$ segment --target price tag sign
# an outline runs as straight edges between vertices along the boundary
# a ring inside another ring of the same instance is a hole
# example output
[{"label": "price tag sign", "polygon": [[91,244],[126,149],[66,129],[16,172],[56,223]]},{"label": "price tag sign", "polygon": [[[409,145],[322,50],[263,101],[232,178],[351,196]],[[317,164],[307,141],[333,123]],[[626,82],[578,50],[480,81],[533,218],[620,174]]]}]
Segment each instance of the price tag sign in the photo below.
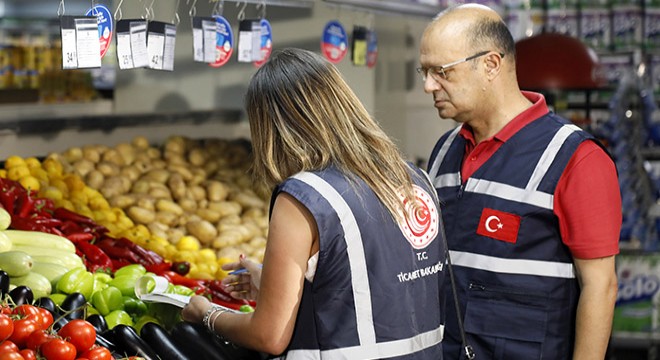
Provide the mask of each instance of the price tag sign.
[{"label": "price tag sign", "polygon": [[101,49],[101,58],[103,58],[107,52],[110,46],[111,41],[113,36],[113,22],[112,15],[110,11],[106,6],[102,5],[97,5],[87,10],[85,16],[95,16],[97,19],[98,29],[98,33]]},{"label": "price tag sign", "polygon": [[152,69],[161,70],[163,69],[163,64],[165,41],[165,34],[164,23],[156,21],[152,21],[148,23],[147,46],[149,62],[148,67]]},{"label": "price tag sign", "polygon": [[173,71],[174,69],[175,46],[176,38],[176,26],[172,24],[166,24],[165,29],[165,40],[163,58],[163,70]]},{"label": "price tag sign", "polygon": [[134,68],[132,54],[131,50],[130,33],[130,20],[121,20],[117,22],[116,30],[117,28],[117,48],[118,64],[120,69],[130,69]]},{"label": "price tag sign", "polygon": [[147,47],[147,21],[145,20],[130,21],[130,38],[131,50],[133,61],[134,68],[147,67],[149,64],[149,55]]},{"label": "price tag sign", "polygon": [[63,69],[92,68],[96,68],[101,67],[100,46],[98,36],[98,30],[96,17],[86,17],[62,16],[60,20],[62,44]]},{"label": "price tag sign", "polygon": [[61,28],[62,58],[63,60],[62,69],[75,69],[78,67],[77,54],[75,21],[75,17],[71,16],[63,16],[60,18]]},{"label": "price tag sign", "polygon": [[261,27],[260,38],[260,53],[261,59],[254,62],[255,66],[259,67],[263,65],[269,58],[272,52],[272,29],[270,23],[265,19],[261,19],[260,23]]},{"label": "price tag sign", "polygon": [[250,19],[240,21],[239,26],[238,60],[238,62],[251,62],[261,60],[261,51],[260,47],[261,37],[261,24],[260,20]]},{"label": "price tag sign", "polygon": [[345,29],[339,21],[334,20],[327,23],[322,34],[321,45],[321,50],[324,57],[332,63],[337,64],[344,58],[348,51],[348,38]]},{"label": "price tag sign", "polygon": [[367,61],[367,28],[360,26],[355,26],[353,30],[352,49],[351,55],[351,59],[354,65],[358,66],[362,66],[366,65]]},{"label": "price tag sign", "polygon": [[194,61],[199,62],[212,63],[215,61],[216,39],[216,19],[209,17],[193,17],[192,21],[193,23],[193,57]]},{"label": "price tag sign", "polygon": [[234,47],[233,32],[230,24],[223,16],[215,16],[215,47],[213,48],[214,54],[214,61],[208,64],[213,67],[219,67],[225,65],[231,57]]},{"label": "price tag sign", "polygon": [[117,48],[118,64],[121,70],[145,67],[149,66],[149,53],[147,47],[147,21],[140,19],[119,20],[116,25],[117,33]]}]

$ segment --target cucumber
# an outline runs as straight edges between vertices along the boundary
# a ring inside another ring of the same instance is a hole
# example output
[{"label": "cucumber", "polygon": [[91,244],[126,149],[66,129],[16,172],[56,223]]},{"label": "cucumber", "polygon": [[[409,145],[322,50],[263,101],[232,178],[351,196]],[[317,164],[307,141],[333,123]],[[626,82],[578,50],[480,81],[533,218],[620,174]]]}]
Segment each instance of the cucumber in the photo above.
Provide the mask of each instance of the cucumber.
[{"label": "cucumber", "polygon": [[23,251],[7,251],[0,254],[0,269],[4,270],[11,277],[18,277],[27,275],[31,271],[33,264],[33,260],[31,256],[27,253]]},{"label": "cucumber", "polygon": [[65,273],[69,271],[66,267],[58,264],[46,263],[35,261],[32,268],[32,272],[40,274],[47,278],[51,284],[52,287],[54,288],[59,280]]},{"label": "cucumber", "polygon": [[6,230],[9,226],[11,222],[11,217],[7,210],[0,206],[0,230]]},{"label": "cucumber", "polygon": [[36,246],[20,245],[16,245],[12,247],[12,250],[24,251],[32,256],[54,256],[59,258],[64,262],[64,266],[70,269],[78,267],[83,267],[84,265],[81,258],[76,254],[61,250],[44,248]]},{"label": "cucumber", "polygon": [[9,251],[11,250],[13,245],[11,241],[7,235],[2,231],[0,231],[0,253],[3,252]]},{"label": "cucumber", "polygon": [[36,231],[16,230],[12,229],[3,231],[11,241],[14,247],[19,246],[33,246],[56,250],[67,251],[65,252],[75,253],[76,249],[74,244],[66,238],[58,235]]},{"label": "cucumber", "polygon": [[10,277],[10,283],[19,286],[25,286],[32,290],[33,296],[34,298],[38,299],[38,298],[50,295],[52,291],[52,287],[50,281],[44,276],[38,273],[31,272],[26,275],[18,277]]}]

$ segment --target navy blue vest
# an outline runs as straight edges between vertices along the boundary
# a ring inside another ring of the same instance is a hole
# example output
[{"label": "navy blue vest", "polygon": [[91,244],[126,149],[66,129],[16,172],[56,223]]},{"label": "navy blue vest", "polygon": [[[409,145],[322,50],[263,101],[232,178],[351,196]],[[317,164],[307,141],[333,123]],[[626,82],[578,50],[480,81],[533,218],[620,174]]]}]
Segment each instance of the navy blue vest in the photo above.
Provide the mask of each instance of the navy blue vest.
[{"label": "navy blue vest", "polygon": [[423,197],[428,211],[416,217],[416,221],[400,227],[371,190],[362,180],[349,181],[347,177],[332,167],[322,171],[300,173],[284,181],[274,193],[285,192],[292,195],[312,213],[319,231],[320,249],[317,267],[313,283],[305,280],[302,298],[291,342],[282,359],[419,359],[442,360],[441,342],[444,331],[440,290],[444,278],[445,246],[439,230],[441,218],[434,191],[424,173],[420,171],[413,173],[418,197]]},{"label": "navy blue vest", "polygon": [[[524,127],[499,148],[465,183],[461,183],[460,169],[465,149],[465,140],[458,135],[459,128],[444,135],[439,141],[432,154],[429,171],[441,201],[452,263],[457,282],[458,297],[468,341],[474,348],[478,359],[571,359],[575,330],[575,317],[579,291],[570,251],[562,242],[557,218],[553,212],[553,197],[556,186],[568,162],[580,143],[593,137],[554,114],[547,114]],[[443,346],[446,359],[459,359],[461,341],[452,297],[447,290],[447,329]]]}]

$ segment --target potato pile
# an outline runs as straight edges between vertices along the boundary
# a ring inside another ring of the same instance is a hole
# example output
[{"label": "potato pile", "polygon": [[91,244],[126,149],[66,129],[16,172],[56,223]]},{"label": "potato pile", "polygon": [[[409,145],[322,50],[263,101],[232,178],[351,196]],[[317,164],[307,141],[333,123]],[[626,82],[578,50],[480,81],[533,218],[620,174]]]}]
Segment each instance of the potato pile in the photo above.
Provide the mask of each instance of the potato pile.
[{"label": "potato pile", "polygon": [[[172,136],[160,147],[151,146],[145,137],[136,137],[129,143],[121,143],[113,147],[94,145],[70,148],[58,156],[66,171],[71,171],[83,178],[86,185],[99,191],[108,201],[112,207],[123,209],[130,219],[136,223],[145,225],[154,236],[166,239],[170,244],[179,245],[180,241],[198,243],[203,248],[213,249],[218,257],[236,259],[241,252],[257,260],[262,260],[267,236],[269,202],[264,197],[257,194],[246,172],[251,160],[248,142],[216,139],[194,140],[179,136]],[[177,248],[194,250],[195,246],[177,246]]]}]

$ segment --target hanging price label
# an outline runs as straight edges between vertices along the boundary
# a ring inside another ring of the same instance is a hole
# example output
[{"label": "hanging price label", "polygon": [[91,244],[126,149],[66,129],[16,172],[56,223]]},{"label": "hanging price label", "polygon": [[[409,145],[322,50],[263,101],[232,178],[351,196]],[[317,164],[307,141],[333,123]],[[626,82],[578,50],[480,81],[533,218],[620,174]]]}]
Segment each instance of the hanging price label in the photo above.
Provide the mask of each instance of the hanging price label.
[{"label": "hanging price label", "polygon": [[149,59],[147,47],[147,21],[140,19],[128,19],[118,21],[116,26],[117,32],[117,48],[118,64],[121,69],[129,69],[149,66]]},{"label": "hanging price label", "polygon": [[354,65],[358,66],[362,66],[366,65],[367,61],[367,28],[360,26],[354,26],[353,31],[352,46],[351,59]]},{"label": "hanging price label", "polygon": [[261,37],[261,24],[260,20],[252,19],[248,19],[240,21],[239,26],[238,60],[240,62],[251,62],[261,60],[261,51],[260,47]]},{"label": "hanging price label", "polygon": [[149,62],[149,68],[159,70],[167,70],[172,71],[173,69],[176,32],[176,26],[172,24],[156,21],[152,21],[148,24],[147,47]]},{"label": "hanging price label", "polygon": [[216,20],[211,17],[193,17],[192,21],[193,25],[193,57],[194,61],[199,62],[211,63],[215,61],[216,37]]},{"label": "hanging price label", "polygon": [[98,35],[97,17],[85,17],[63,16],[60,19],[62,45],[63,69],[90,68],[96,68],[101,67],[100,46]]}]

